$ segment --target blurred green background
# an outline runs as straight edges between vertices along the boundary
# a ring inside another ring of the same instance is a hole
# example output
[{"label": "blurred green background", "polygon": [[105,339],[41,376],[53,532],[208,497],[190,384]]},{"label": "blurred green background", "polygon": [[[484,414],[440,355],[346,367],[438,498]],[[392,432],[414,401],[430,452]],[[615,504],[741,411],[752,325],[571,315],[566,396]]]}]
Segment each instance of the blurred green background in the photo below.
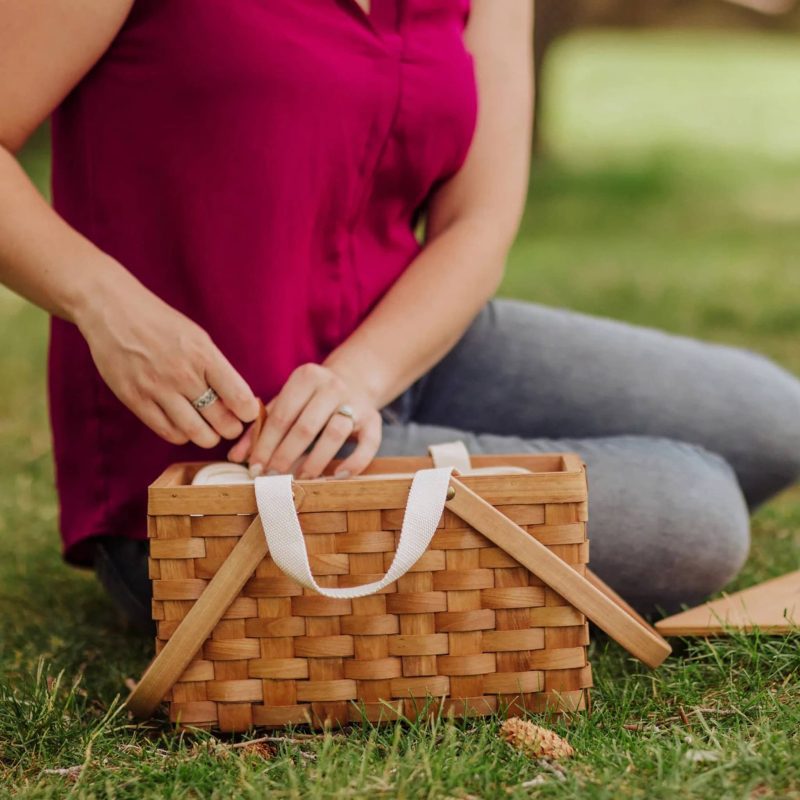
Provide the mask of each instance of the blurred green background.
[{"label": "blurred green background", "polygon": [[669,31],[630,34],[598,33],[572,36],[554,45],[544,76],[541,115],[544,156],[534,168],[528,211],[503,290],[510,294],[761,349],[800,372],[800,49],[796,35]]}]

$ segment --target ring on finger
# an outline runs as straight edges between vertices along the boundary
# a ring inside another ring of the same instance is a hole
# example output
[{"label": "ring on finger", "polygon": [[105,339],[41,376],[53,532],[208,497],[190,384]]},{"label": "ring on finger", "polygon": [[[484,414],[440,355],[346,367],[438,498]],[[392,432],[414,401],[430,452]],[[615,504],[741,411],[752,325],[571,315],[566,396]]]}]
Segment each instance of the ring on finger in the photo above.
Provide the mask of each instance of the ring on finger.
[{"label": "ring on finger", "polygon": [[334,414],[339,414],[347,417],[351,419],[354,428],[356,427],[357,423],[355,412],[351,405],[345,403],[341,405],[335,410]]},{"label": "ring on finger", "polygon": [[218,400],[219,396],[213,388],[209,386],[201,395],[191,402],[191,404],[195,409],[199,411],[210,406]]}]

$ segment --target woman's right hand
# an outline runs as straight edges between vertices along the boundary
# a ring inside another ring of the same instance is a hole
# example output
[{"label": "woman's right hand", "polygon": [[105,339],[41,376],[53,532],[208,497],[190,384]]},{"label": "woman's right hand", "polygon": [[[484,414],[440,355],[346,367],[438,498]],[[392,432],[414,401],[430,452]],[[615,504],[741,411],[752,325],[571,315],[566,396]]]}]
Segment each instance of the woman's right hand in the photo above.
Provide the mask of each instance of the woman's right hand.
[{"label": "woman's right hand", "polygon": [[[192,442],[203,448],[213,448],[221,439],[236,439],[243,433],[243,424],[257,418],[259,402],[248,385],[219,350],[202,328],[149,291],[134,279],[124,287],[116,286],[93,297],[73,319],[88,342],[92,356],[100,374],[114,394],[143,422],[162,438],[176,445]],[[198,412],[192,404],[210,386],[220,397],[214,403]]]}]

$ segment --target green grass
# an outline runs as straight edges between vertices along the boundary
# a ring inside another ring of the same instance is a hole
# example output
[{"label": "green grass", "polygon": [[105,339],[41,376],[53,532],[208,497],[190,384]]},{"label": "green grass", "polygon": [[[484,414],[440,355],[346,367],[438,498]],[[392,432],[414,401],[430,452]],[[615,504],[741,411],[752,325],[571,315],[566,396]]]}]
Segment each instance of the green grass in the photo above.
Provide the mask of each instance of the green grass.
[{"label": "green grass", "polygon": [[[496,721],[354,728],[342,736],[292,738],[262,747],[234,748],[230,740],[175,735],[165,723],[134,728],[114,700],[127,677],[137,677],[149,657],[150,643],[121,632],[93,578],[60,563],[44,393],[46,317],[5,292],[0,297],[0,564],[0,797],[50,798],[241,797],[552,798],[800,798],[800,636],[686,642],[661,669],[650,673],[603,637],[590,650],[595,673],[594,710],[556,723],[577,750],[562,779],[499,742]],[[800,374],[800,110],[800,51],[794,40],[780,37],[672,33],[634,36],[597,33],[567,40],[555,51],[546,82],[545,131],[548,157],[534,168],[529,208],[501,292],[759,349]],[[794,489],[756,515],[752,556],[732,589],[799,567],[800,493]],[[47,156],[40,138],[25,152],[25,165],[42,186],[47,176]]]}]

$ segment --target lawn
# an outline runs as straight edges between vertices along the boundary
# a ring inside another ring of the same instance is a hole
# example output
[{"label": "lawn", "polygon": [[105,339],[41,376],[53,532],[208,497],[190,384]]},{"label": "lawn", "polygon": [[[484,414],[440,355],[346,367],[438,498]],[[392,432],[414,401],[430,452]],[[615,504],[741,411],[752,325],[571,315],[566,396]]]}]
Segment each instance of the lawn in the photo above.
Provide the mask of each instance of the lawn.
[{"label": "lawn", "polygon": [[[136,729],[118,707],[126,678],[139,676],[152,644],[120,631],[92,576],[69,569],[60,562],[44,390],[46,317],[0,290],[0,451],[0,798],[115,798],[280,797],[499,798],[800,798],[800,635],[770,638],[750,636],[678,643],[678,653],[656,672],[646,671],[605,638],[592,645],[595,682],[593,714],[564,718],[554,725],[578,751],[560,775],[508,748],[497,736],[497,721],[355,729],[322,737],[287,736],[262,746],[242,747],[206,735],[178,736],[163,722]],[[546,79],[544,114],[546,156],[534,167],[529,207],[501,292],[759,349],[800,374],[800,80],[800,47],[789,37],[672,33],[664,34],[587,34],[564,41],[554,53]],[[794,489],[756,514],[752,556],[733,589],[800,566],[800,491]],[[25,166],[43,187],[49,170],[42,136],[24,154]]]}]

